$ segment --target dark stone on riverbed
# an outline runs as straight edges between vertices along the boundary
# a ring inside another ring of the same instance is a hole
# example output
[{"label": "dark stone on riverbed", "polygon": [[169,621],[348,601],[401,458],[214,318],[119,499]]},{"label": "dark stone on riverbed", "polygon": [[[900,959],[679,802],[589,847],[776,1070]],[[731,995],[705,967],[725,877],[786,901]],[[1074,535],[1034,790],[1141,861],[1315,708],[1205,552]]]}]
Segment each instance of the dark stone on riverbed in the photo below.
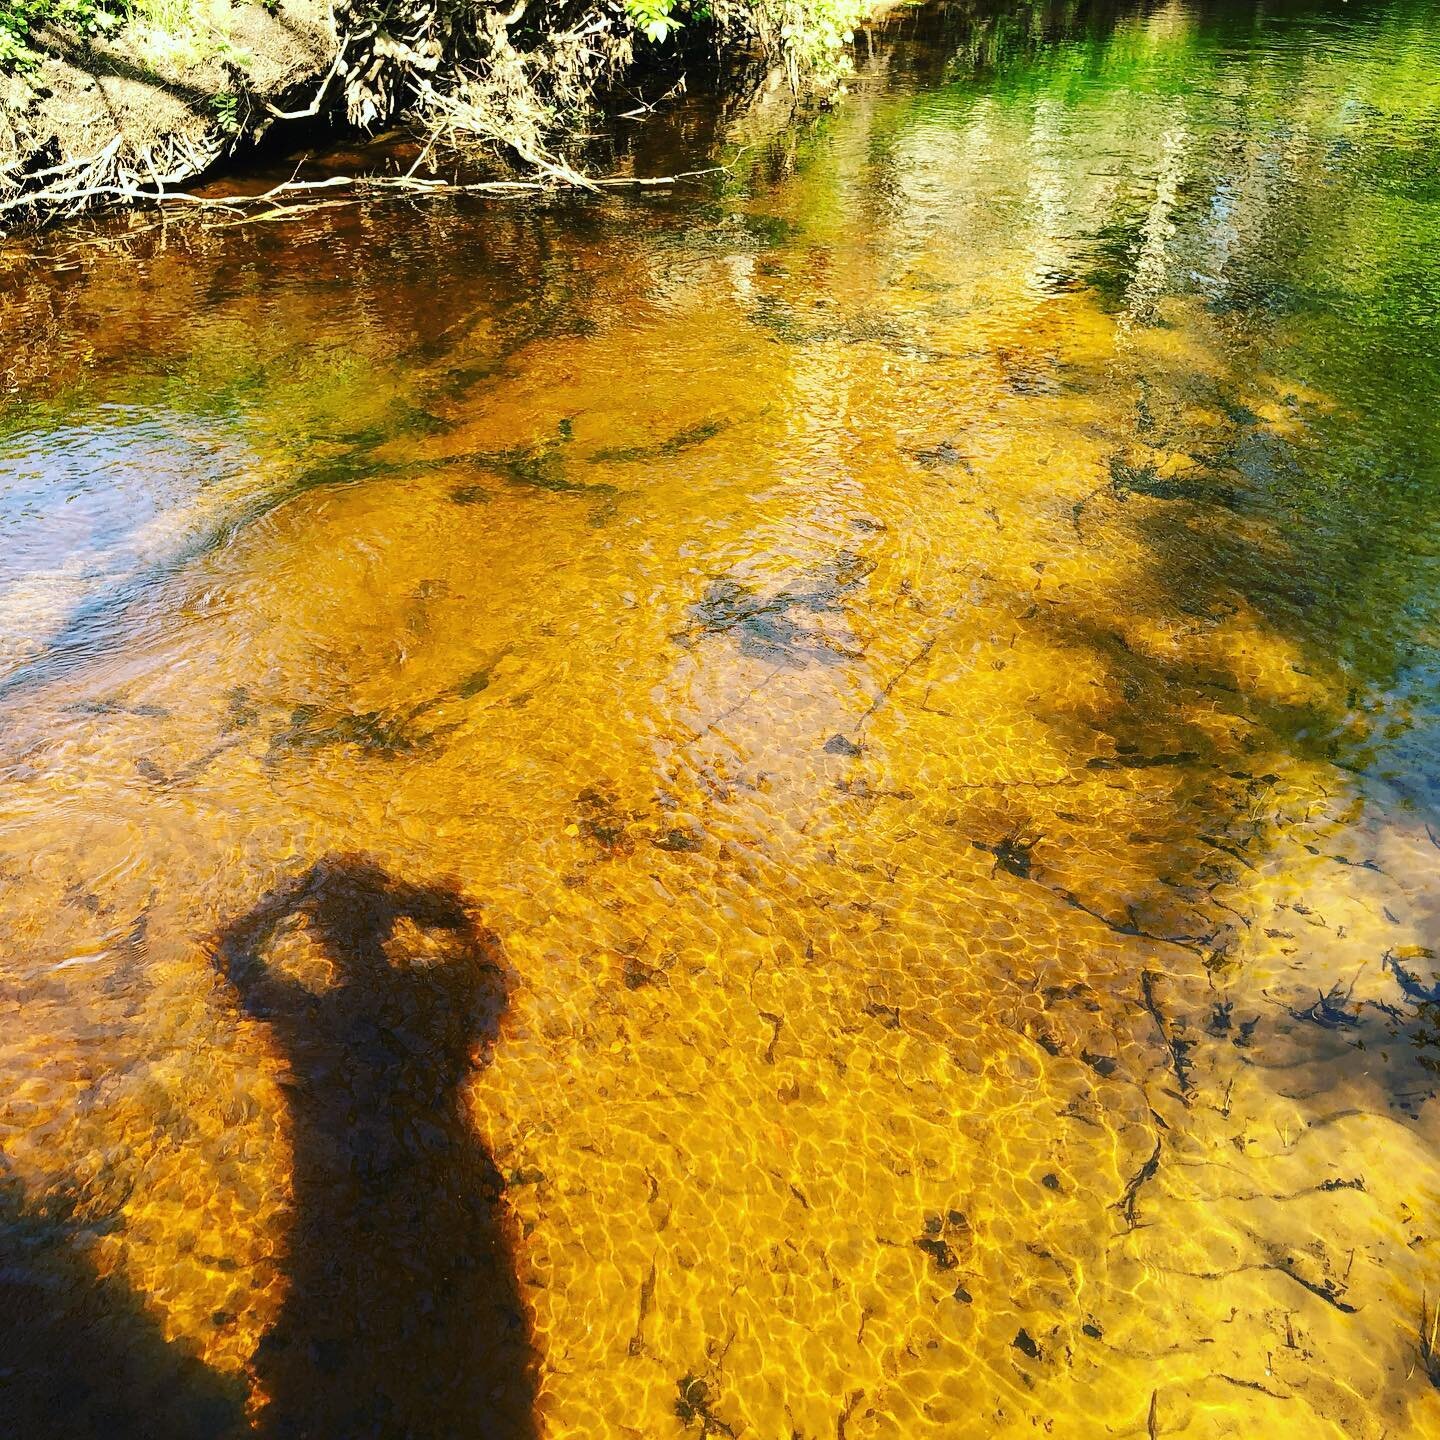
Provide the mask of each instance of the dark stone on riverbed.
[{"label": "dark stone on riverbed", "polygon": [[634,956],[627,956],[623,964],[622,979],[627,989],[633,991],[652,986],[667,986],[669,982],[663,970],[658,967],[649,965]]},{"label": "dark stone on riverbed", "polygon": [[589,458],[593,463],[625,463],[648,462],[672,457],[721,433],[732,422],[718,418],[703,421],[675,432],[663,440],[651,445],[605,448],[591,454]]},{"label": "dark stone on riverbed", "polygon": [[311,752],[333,746],[352,746],[368,754],[388,758],[414,753],[430,743],[430,737],[415,729],[416,712],[396,715],[377,711],[327,714],[318,706],[308,704],[294,707],[288,725],[273,734],[266,755],[266,763],[273,763],[285,754]]},{"label": "dark stone on riverbed", "polygon": [[859,756],[862,752],[862,747],[841,734],[837,733],[826,742],[823,748],[825,753],[853,758]]},{"label": "dark stone on riverbed", "polygon": [[1289,1013],[1295,1019],[1312,1023],[1326,1029],[1357,1028],[1360,1022],[1356,1015],[1344,1007],[1349,1001],[1349,992],[1341,992],[1338,982],[1328,993],[1317,993],[1317,1000],[1311,1005],[1302,1009],[1290,1008]]},{"label": "dark stone on riverbed", "polygon": [[956,1268],[959,1262],[956,1253],[948,1243],[942,1239],[929,1236],[925,1236],[914,1240],[914,1245],[933,1260],[938,1271],[944,1272]]},{"label": "dark stone on riverbed", "polygon": [[1032,868],[1032,852],[1039,838],[1026,838],[1017,830],[1004,836],[992,846],[978,841],[972,842],[976,848],[987,852],[995,857],[996,868],[1020,879],[1030,879]]},{"label": "dark stone on riverbed", "polygon": [[714,1402],[706,1381],[692,1375],[685,1375],[677,1384],[678,1397],[675,1403],[675,1415],[687,1427],[698,1426],[701,1437],[715,1435],[734,1436],[736,1432],[732,1426],[714,1413]]},{"label": "dark stone on riverbed", "polygon": [[495,498],[490,491],[483,486],[475,485],[464,485],[451,492],[451,499],[454,503],[465,506],[490,503]]},{"label": "dark stone on riverbed", "polygon": [[1108,1078],[1114,1075],[1118,1067],[1118,1061],[1113,1057],[1093,1053],[1087,1050],[1082,1050],[1081,1057],[1082,1061],[1103,1078]]},{"label": "dark stone on riverbed", "polygon": [[969,466],[965,456],[948,439],[931,446],[911,451],[911,455],[923,468],[933,470],[962,465]]}]

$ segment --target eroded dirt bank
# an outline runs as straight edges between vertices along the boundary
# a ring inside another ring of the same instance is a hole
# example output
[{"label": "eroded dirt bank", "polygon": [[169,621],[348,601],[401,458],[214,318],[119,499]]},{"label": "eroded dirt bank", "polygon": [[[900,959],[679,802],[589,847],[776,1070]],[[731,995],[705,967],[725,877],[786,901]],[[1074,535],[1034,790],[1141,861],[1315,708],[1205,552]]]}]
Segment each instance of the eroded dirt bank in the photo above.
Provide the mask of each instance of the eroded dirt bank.
[{"label": "eroded dirt bank", "polygon": [[[0,228],[75,211],[101,199],[120,199],[119,190],[128,184],[149,190],[181,184],[212,166],[242,139],[257,137],[276,120],[266,107],[286,111],[307,91],[313,91],[334,62],[339,44],[330,6],[315,0],[282,0],[273,8],[247,2],[227,10],[223,28],[207,38],[207,53],[154,47],[146,35],[127,32],[114,37],[48,34],[36,68],[0,76],[0,208]],[[21,201],[27,193],[37,197],[33,205]]]},{"label": "eroded dirt bank", "polygon": [[727,66],[734,83],[754,86],[767,65],[790,93],[831,89],[847,70],[848,24],[882,7],[857,0],[786,0],[783,12],[760,0],[688,8],[675,0],[523,0],[506,10],[439,0],[410,0],[381,9],[362,0],[246,0],[234,5],[195,0],[182,19],[117,21],[84,29],[41,25],[30,39],[30,60],[5,70],[0,48],[0,231],[80,213],[97,205],[149,199],[196,179],[285,127],[361,137],[403,117],[442,155],[461,149],[518,162],[529,172],[572,183],[580,177],[562,158],[608,96],[612,110],[641,105],[682,81],[688,69],[747,54],[760,66]]}]

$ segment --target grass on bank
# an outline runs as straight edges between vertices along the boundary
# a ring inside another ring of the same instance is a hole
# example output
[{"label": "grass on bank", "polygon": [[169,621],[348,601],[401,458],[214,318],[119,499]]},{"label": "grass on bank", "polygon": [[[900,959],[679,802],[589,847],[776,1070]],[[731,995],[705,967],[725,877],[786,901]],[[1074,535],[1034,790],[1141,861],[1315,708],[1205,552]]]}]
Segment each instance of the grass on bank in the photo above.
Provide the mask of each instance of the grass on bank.
[{"label": "grass on bank", "polygon": [[[0,73],[24,73],[35,69],[43,59],[45,34],[60,36],[72,41],[110,37],[125,31],[142,39],[144,48],[159,58],[174,59],[183,66],[216,57],[230,59],[242,67],[249,57],[230,44],[225,21],[232,6],[211,4],[203,0],[0,0]],[[277,0],[260,0],[267,10],[277,9]]]}]

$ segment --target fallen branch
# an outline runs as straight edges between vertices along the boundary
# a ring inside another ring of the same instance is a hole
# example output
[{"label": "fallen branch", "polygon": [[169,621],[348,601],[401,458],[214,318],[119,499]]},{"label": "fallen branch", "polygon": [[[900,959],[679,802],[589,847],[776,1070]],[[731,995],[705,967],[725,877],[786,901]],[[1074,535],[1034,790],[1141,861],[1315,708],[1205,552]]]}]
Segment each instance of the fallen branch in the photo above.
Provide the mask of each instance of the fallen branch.
[{"label": "fallen branch", "polygon": [[[335,176],[313,181],[288,180],[252,196],[209,197],[164,188],[163,184],[106,183],[59,191],[31,192],[0,203],[0,213],[35,206],[36,202],[73,212],[92,207],[96,201],[114,200],[132,204],[188,207],[199,213],[218,211],[233,217],[226,224],[239,224],[299,217],[321,208],[362,203],[387,193],[402,194],[413,199],[471,194],[510,194],[547,192],[571,184],[563,171],[555,169],[552,178],[531,180],[454,181],[414,176]],[[723,171],[726,167],[718,166],[663,176],[636,176],[580,177],[586,189],[596,193],[606,189],[666,187]],[[319,191],[351,192],[322,205],[311,202],[283,203],[285,196],[307,196]],[[258,214],[252,212],[263,206],[270,207]]]},{"label": "fallen branch", "polygon": [[1189,1082],[1188,1073],[1190,1066],[1186,1053],[1189,1044],[1176,1038],[1164,1015],[1155,991],[1155,981],[1159,978],[1156,973],[1148,969],[1141,969],[1141,991],[1142,1005],[1153,1021],[1168,1055],[1171,1070],[1175,1077],[1182,1100],[1188,1105]]},{"label": "fallen branch", "polygon": [[1126,1221],[1127,1232],[1136,1229],[1138,1221],[1138,1199],[1141,1189],[1158,1174],[1162,1150],[1162,1136],[1157,1132],[1154,1149],[1148,1158],[1127,1181],[1120,1201],[1112,1207],[1120,1210]]}]

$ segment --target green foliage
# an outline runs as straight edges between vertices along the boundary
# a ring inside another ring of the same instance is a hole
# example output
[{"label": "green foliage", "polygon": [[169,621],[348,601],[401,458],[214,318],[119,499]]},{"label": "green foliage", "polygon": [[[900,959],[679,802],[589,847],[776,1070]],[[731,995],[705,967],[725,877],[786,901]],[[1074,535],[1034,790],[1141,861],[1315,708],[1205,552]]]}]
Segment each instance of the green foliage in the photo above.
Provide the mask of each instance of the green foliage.
[{"label": "green foliage", "polygon": [[235,135],[241,131],[240,97],[232,91],[223,91],[213,96],[210,101],[210,108],[220,130],[226,134]]},{"label": "green foliage", "polygon": [[624,0],[624,7],[627,17],[646,38],[655,43],[663,43],[676,29],[681,28],[681,22],[674,15],[676,0]]},{"label": "green foliage", "polygon": [[50,24],[87,34],[105,33],[113,29],[120,23],[114,15],[95,0],[0,0],[0,70],[29,69],[38,64],[40,57],[30,44],[34,31],[42,25]]},{"label": "green foliage", "polygon": [[873,6],[873,0],[623,0],[625,13],[637,30],[653,43],[664,43],[681,25],[680,12],[690,20],[757,34],[773,57],[784,64],[796,89],[807,79],[833,83],[851,68],[847,50],[855,28]]},{"label": "green foliage", "polygon": [[16,68],[33,62],[36,57],[25,43],[24,33],[10,27],[10,15],[6,13],[0,16],[0,70]]},{"label": "green foliage", "polygon": [[[248,53],[232,45],[226,33],[218,28],[198,0],[0,0],[0,73],[33,69],[42,58],[34,43],[37,32],[47,25],[74,35],[111,34],[123,25],[145,27],[154,50],[177,56],[187,63],[218,57],[242,68],[254,61]],[[277,12],[280,0],[259,0],[271,15]],[[219,114],[222,125],[227,116]]]},{"label": "green foliage", "polygon": [[792,84],[796,89],[807,77],[824,82],[837,80],[854,68],[847,49],[853,38],[853,32],[873,5],[861,0],[754,0],[762,36],[785,64]]}]

